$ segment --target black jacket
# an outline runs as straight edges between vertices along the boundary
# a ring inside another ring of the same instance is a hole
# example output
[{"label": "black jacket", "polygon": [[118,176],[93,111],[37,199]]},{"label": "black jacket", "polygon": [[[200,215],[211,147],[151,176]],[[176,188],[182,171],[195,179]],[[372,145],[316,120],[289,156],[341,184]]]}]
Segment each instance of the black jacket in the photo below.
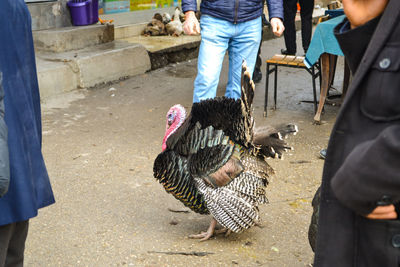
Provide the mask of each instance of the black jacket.
[{"label": "black jacket", "polygon": [[[264,0],[232,0],[228,1],[224,0],[202,0],[200,8],[201,13],[229,21],[233,23],[249,21],[250,20],[260,17],[263,13]],[[283,0],[267,0],[267,4],[270,18],[274,18],[274,17],[283,19]],[[182,0],[182,8],[183,12],[192,11],[197,11],[197,0]]]},{"label": "black jacket", "polygon": [[[352,54],[352,49],[361,43],[347,38],[354,38],[358,28],[336,36],[354,72],[354,77],[331,134],[323,173],[317,244],[314,267],[337,266],[343,267],[352,266],[373,266],[398,267],[400,262],[400,220],[369,220],[362,216],[368,214],[376,207],[378,202],[388,197],[390,202],[400,202],[400,22],[400,0],[391,0],[385,10],[364,53],[359,57]],[[351,37],[343,38],[347,33]],[[358,60],[359,64],[353,64]]]}]

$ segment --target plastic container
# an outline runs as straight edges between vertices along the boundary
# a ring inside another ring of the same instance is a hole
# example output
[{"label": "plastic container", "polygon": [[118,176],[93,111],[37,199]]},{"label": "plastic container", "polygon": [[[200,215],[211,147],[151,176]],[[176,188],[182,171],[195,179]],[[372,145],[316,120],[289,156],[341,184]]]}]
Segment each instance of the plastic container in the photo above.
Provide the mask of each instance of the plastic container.
[{"label": "plastic container", "polygon": [[98,0],[89,0],[90,2],[89,6],[90,12],[90,18],[91,24],[94,24],[98,22],[98,18],[99,4]]},{"label": "plastic container", "polygon": [[91,24],[91,20],[89,16],[90,12],[91,14],[90,8],[89,1],[81,2],[76,2],[71,1],[67,2],[67,4],[68,8],[69,7],[73,25],[78,26],[86,25]]},{"label": "plastic container", "polygon": [[98,22],[98,0],[88,0],[80,2],[77,2],[73,0],[68,2],[67,3],[68,8],[69,7],[71,15],[73,25],[78,26],[88,25],[93,24]]}]

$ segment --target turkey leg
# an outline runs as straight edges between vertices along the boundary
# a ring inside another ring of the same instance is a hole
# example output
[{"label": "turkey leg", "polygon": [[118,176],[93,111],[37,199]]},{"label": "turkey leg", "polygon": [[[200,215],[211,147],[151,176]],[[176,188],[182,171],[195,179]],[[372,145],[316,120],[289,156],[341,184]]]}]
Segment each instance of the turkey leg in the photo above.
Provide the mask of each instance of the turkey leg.
[{"label": "turkey leg", "polygon": [[189,238],[196,239],[200,239],[200,241],[205,241],[209,239],[209,238],[213,236],[215,230],[216,224],[217,226],[217,221],[213,218],[211,221],[210,225],[207,231],[208,232],[203,232],[199,234],[194,234],[189,236]]}]

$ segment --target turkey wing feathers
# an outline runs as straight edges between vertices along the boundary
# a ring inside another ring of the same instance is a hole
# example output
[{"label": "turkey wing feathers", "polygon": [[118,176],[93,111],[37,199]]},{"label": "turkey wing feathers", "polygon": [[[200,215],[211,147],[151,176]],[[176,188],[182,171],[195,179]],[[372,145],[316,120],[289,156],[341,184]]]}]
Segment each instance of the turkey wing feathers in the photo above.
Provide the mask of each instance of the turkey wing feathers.
[{"label": "turkey wing feathers", "polygon": [[198,191],[193,180],[193,179],[188,170],[187,159],[176,154],[174,151],[169,150],[159,154],[155,160],[153,170],[154,176],[163,186],[167,192],[172,194],[175,198],[179,200],[186,206],[198,213],[203,214],[208,214],[209,212],[202,194]]},{"label": "turkey wing feathers", "polygon": [[191,112],[191,124],[194,125],[198,122],[205,128],[211,126],[215,129],[221,130],[235,142],[244,145],[251,141],[245,130],[246,120],[242,111],[241,101],[223,97],[217,97],[213,99],[209,99],[193,104]]},{"label": "turkey wing feathers", "polygon": [[[210,212],[217,221],[223,226],[235,232],[239,232],[252,226],[259,220],[258,204],[266,203],[268,202],[265,196],[265,187],[267,183],[267,170],[264,171],[255,167],[258,171],[253,170],[249,170],[246,165],[246,169],[238,176],[225,186],[216,188],[209,186],[203,178],[195,177],[196,186],[204,197]],[[260,159],[251,156],[252,159],[262,162]]]},{"label": "turkey wing feathers", "polygon": [[197,123],[195,128],[188,134],[185,137],[176,149],[178,151],[182,150],[182,146],[186,145],[189,152],[189,169],[192,174],[208,174],[214,172],[227,162],[231,156],[233,152],[234,145],[224,133],[222,130],[216,130],[212,126],[202,129],[199,123]]},{"label": "turkey wing feathers", "polygon": [[240,161],[240,154],[237,147],[222,130],[215,130],[212,126],[202,129],[200,124],[198,122],[193,130],[184,137],[181,138],[185,139],[175,147],[175,151],[189,151],[188,160],[189,171],[192,175],[201,177],[209,184],[215,187],[224,186],[237,176],[238,176],[243,169],[243,166]]}]

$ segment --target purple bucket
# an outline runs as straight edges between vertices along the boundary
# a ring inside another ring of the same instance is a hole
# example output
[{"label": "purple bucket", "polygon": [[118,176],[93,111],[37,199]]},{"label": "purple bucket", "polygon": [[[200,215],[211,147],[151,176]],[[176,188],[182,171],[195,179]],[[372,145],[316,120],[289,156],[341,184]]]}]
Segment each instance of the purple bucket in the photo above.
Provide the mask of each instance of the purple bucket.
[{"label": "purple bucket", "polygon": [[92,23],[89,16],[91,12],[90,9],[89,1],[81,2],[76,2],[71,1],[67,2],[67,4],[68,8],[69,7],[72,19],[72,21],[73,25],[78,26],[87,25]]},{"label": "purple bucket", "polygon": [[90,5],[90,20],[92,24],[97,23],[98,21],[98,0],[90,0],[91,4]]},{"label": "purple bucket", "polygon": [[82,2],[77,2],[77,0],[73,0],[68,2],[67,3],[68,8],[69,7],[72,19],[73,25],[78,26],[93,24],[98,22],[98,0],[78,0]]}]

